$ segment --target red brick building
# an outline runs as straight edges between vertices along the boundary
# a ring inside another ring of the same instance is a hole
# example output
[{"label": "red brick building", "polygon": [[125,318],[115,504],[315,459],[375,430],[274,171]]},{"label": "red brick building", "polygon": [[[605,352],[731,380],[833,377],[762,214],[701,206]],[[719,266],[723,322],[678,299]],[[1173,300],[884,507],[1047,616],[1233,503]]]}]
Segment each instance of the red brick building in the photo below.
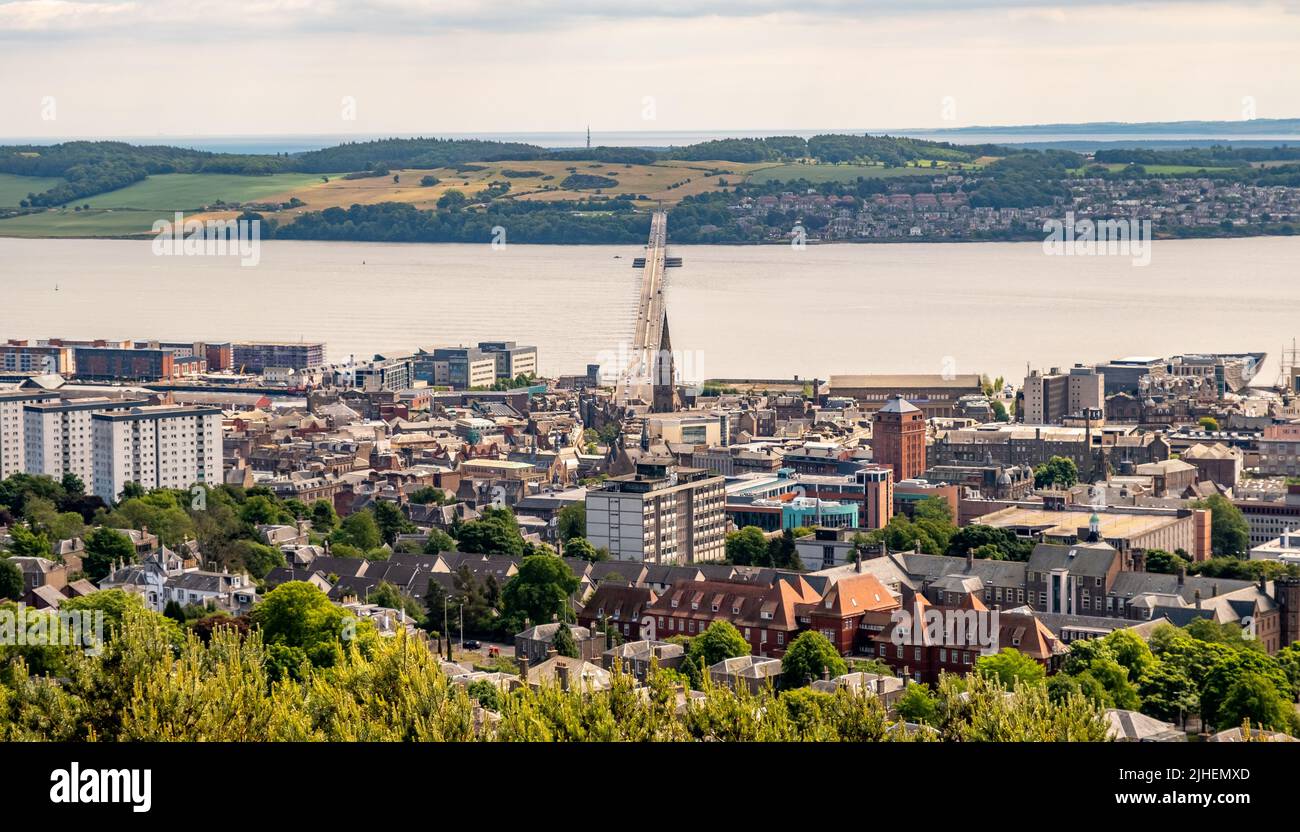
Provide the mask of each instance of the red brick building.
[{"label": "red brick building", "polygon": [[[942,672],[965,675],[972,672],[980,655],[996,653],[1007,647],[1020,651],[1051,672],[1056,664],[1055,659],[1065,652],[1064,644],[1032,614],[997,611],[996,636],[989,645],[979,643],[979,636],[992,636],[993,615],[978,597],[966,593],[956,605],[934,605],[918,593],[905,609],[911,620],[894,620],[875,637],[874,656],[890,665],[895,671],[927,684],[937,684]],[[965,638],[952,638],[953,633],[947,631],[937,639],[926,625],[927,613],[932,611],[946,617],[961,613],[968,623]]]},{"label": "red brick building", "polygon": [[[900,607],[900,601],[871,573],[857,573],[837,581],[819,601],[797,606],[798,623],[804,628],[819,631],[845,656],[852,655],[868,640],[863,634],[877,631],[888,624],[890,611]],[[863,628],[865,618],[868,626]]]},{"label": "red brick building", "polygon": [[872,451],[874,463],[890,466],[893,470],[895,483],[922,475],[926,469],[926,418],[921,410],[898,395],[892,398],[876,412],[873,418]]},{"label": "red brick building", "polygon": [[780,576],[771,586],[722,581],[677,581],[647,609],[655,621],[655,639],[666,640],[675,635],[697,636],[716,620],[726,620],[733,624],[750,644],[751,652],[760,656],[780,657],[800,630],[796,609],[797,605],[813,603],[819,599],[818,592],[801,576]]}]

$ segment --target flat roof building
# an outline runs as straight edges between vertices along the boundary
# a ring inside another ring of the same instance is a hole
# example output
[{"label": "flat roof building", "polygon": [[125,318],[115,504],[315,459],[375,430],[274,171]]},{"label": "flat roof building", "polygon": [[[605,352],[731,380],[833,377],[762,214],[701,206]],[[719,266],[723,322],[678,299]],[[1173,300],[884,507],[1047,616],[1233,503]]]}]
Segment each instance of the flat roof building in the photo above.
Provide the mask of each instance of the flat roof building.
[{"label": "flat roof building", "polygon": [[614,559],[640,561],[661,564],[689,564],[722,560],[725,556],[726,521],[724,478],[702,469],[676,467],[671,460],[650,458],[637,464],[635,473],[609,479],[598,488],[589,489],[586,498],[587,537],[594,547],[608,549]]}]

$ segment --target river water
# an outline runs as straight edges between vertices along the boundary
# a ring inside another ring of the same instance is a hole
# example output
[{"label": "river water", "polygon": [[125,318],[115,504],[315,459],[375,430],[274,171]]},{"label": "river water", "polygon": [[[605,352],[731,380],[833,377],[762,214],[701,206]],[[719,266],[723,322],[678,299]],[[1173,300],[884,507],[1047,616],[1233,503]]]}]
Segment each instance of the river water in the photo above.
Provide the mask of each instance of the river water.
[{"label": "river water", "polygon": [[[1267,351],[1270,358],[1255,383],[1274,381],[1279,350],[1300,334],[1300,237],[1155,242],[1149,266],[1137,267],[1130,256],[1048,256],[1037,243],[855,244],[790,247],[671,246],[670,253],[684,257],[684,266],[668,271],[668,309],[673,347],[691,377],[824,377],[832,372],[980,372],[1020,381],[1027,362],[1040,369],[1132,355]],[[637,246],[432,245],[272,241],[263,243],[258,266],[242,267],[237,257],[153,255],[149,242],[110,240],[36,240],[0,238],[0,338],[92,337],[179,340],[323,340],[333,361],[419,347],[503,339],[538,345],[543,373],[576,373],[625,349],[632,336],[639,274],[631,265]]]}]

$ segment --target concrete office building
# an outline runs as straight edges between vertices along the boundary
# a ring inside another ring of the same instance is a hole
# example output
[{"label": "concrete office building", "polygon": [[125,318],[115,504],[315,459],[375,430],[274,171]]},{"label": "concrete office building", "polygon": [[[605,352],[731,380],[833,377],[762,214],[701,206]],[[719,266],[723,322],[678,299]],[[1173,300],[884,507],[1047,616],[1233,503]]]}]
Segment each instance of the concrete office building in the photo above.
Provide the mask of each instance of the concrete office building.
[{"label": "concrete office building", "polygon": [[1138,391],[1141,378],[1148,375],[1160,376],[1165,373],[1166,360],[1162,357],[1146,356],[1120,358],[1094,368],[1104,377],[1104,394],[1108,396],[1122,392],[1132,393]]},{"label": "concrete office building", "polygon": [[260,372],[267,367],[285,367],[300,370],[323,366],[325,362],[325,343],[287,342],[274,342],[256,343],[244,342],[232,344],[231,351],[233,369],[243,372]]},{"label": "concrete office building", "polygon": [[612,478],[587,492],[586,499],[587,538],[595,547],[608,549],[614,559],[663,564],[685,564],[717,561],[724,558],[726,525],[724,478],[702,469],[675,467],[671,459],[651,459],[637,463],[636,473]]},{"label": "concrete office building", "polygon": [[892,468],[883,465],[865,464],[847,474],[814,474],[798,473],[787,468],[780,469],[774,474],[751,473],[735,476],[726,486],[728,502],[738,504],[747,500],[789,499],[788,495],[844,504],[853,503],[859,508],[857,521],[862,528],[877,529],[887,524],[894,511],[894,485]]},{"label": "concrete office building", "polygon": [[145,404],[140,400],[97,398],[67,400],[57,399],[29,402],[23,406],[24,434],[24,466],[26,473],[50,476],[57,479],[69,472],[78,476],[89,491],[93,476],[93,442],[92,419],[95,414],[126,409]]},{"label": "concrete office building", "polygon": [[520,375],[536,375],[538,366],[537,357],[537,348],[533,346],[521,346],[512,341],[490,341],[478,343],[478,349],[482,352],[492,355],[495,362],[495,371],[498,379],[512,379]]},{"label": "concrete office building", "polygon": [[0,479],[4,479],[14,474],[26,471],[25,421],[24,407],[29,404],[54,400],[58,398],[58,394],[47,391],[14,390],[0,391]]},{"label": "concrete office building", "polygon": [[1089,410],[1103,410],[1105,405],[1104,376],[1093,368],[1077,364],[1064,374],[1057,368],[1053,368],[1049,374],[1041,374],[1035,369],[1026,378],[1023,385],[1024,405],[1023,422],[1027,424],[1059,424],[1067,417]]},{"label": "concrete office building", "polygon": [[497,381],[497,356],[474,347],[440,347],[430,351],[422,350],[414,356],[416,377],[432,385],[449,387],[460,390],[476,387],[490,387]]},{"label": "concrete office building", "polygon": [[137,482],[147,490],[158,488],[185,489],[196,483],[220,484],[222,480],[222,458],[221,411],[215,408],[186,406],[159,405],[134,407],[96,413],[92,416],[93,456],[92,476],[93,492],[107,502],[115,500],[129,482]]},{"label": "concrete office building", "polygon": [[371,361],[347,366],[336,372],[336,383],[370,392],[383,391],[397,391],[412,388],[414,381],[414,362],[412,356],[401,356],[395,357],[377,356]]}]

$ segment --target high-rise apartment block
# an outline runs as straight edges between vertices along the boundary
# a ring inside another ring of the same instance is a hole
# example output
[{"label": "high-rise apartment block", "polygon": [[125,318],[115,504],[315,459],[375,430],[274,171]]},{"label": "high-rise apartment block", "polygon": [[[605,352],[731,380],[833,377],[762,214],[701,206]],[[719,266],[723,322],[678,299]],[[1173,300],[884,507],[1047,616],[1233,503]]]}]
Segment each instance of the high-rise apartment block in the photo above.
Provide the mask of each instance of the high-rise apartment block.
[{"label": "high-rise apartment block", "polygon": [[215,408],[188,406],[159,405],[155,406],[139,406],[96,413],[92,417],[93,454],[92,491],[107,502],[117,499],[128,482],[137,482],[146,489],[167,488],[183,489],[195,484],[221,484],[222,458],[221,411]]}]

